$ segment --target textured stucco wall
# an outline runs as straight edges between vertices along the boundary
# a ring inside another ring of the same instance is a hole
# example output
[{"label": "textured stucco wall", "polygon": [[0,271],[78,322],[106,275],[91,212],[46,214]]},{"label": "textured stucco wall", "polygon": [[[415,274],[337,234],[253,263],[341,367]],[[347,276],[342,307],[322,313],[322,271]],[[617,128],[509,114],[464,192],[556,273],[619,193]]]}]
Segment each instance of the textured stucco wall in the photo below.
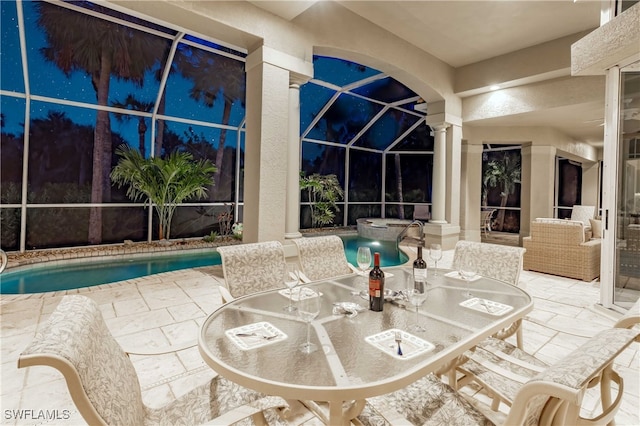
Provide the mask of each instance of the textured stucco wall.
[{"label": "textured stucco wall", "polygon": [[571,54],[571,75],[603,75],[606,70],[631,58],[640,59],[640,2],[627,10],[609,22],[600,27],[572,45]]}]

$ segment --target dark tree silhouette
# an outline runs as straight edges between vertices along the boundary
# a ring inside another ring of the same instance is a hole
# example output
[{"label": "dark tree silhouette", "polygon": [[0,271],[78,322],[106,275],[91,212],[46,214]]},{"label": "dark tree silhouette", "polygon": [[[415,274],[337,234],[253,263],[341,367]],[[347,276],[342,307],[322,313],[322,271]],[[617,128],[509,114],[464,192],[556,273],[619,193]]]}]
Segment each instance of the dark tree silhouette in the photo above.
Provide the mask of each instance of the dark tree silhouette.
[{"label": "dark tree silhouette", "polygon": [[[167,41],[152,35],[108,21],[64,8],[48,2],[37,2],[35,6],[39,16],[37,23],[45,32],[47,46],[42,49],[43,56],[57,66],[69,77],[74,71],[81,71],[90,76],[97,98],[97,105],[108,106],[108,101],[111,76],[142,85],[145,72],[158,62],[166,50]],[[112,152],[110,121],[108,111],[98,109],[94,136],[91,203],[100,203],[109,201],[111,184],[109,176],[111,170]],[[90,211],[88,238],[89,244],[99,244],[102,240],[102,208],[94,207]],[[91,4],[91,8],[99,12],[105,9],[100,6]],[[123,14],[120,19],[131,21],[132,18]]]},{"label": "dark tree silhouette", "polygon": [[[244,103],[246,87],[244,66],[242,62],[224,57],[205,51],[184,46],[181,54],[176,56],[176,64],[178,69],[184,77],[192,81],[193,85],[190,90],[190,96],[198,102],[202,102],[208,107],[212,107],[217,100],[222,99],[224,103],[222,122],[225,126],[229,124],[233,104],[239,101]],[[214,175],[214,198],[217,198],[218,193],[221,189],[220,184],[227,132],[227,128],[221,128],[219,141],[215,159],[216,171]]]},{"label": "dark tree silhouette", "polygon": [[[134,94],[130,94],[122,101],[116,101],[112,103],[113,106],[119,108],[142,112],[151,112],[154,106],[154,102],[144,102],[137,99]],[[138,137],[139,151],[142,157],[145,157],[145,137],[147,129],[146,118],[143,116],[137,116],[138,122]],[[123,121],[133,119],[134,116],[126,114],[115,114],[115,116],[118,120]]]}]

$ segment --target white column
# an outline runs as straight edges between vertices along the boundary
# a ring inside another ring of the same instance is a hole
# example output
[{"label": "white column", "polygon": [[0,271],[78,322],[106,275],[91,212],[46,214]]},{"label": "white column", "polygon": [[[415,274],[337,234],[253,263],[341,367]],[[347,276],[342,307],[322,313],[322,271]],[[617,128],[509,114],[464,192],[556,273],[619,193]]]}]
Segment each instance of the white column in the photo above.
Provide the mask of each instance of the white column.
[{"label": "white column", "polygon": [[243,225],[243,242],[282,241],[285,230],[287,174],[287,158],[288,142],[287,126],[289,71],[263,61],[254,60],[253,53],[248,56],[246,73],[247,89],[245,161]]},{"label": "white column", "polygon": [[[247,88],[245,163],[243,225],[243,242],[276,241],[283,241],[285,234],[291,230],[298,231],[297,220],[295,225],[290,225],[299,213],[288,213],[299,206],[291,207],[294,201],[287,195],[291,193],[299,194],[297,175],[299,169],[299,106],[296,106],[296,113],[292,114],[291,88],[292,76],[300,81],[311,78],[313,74],[313,64],[304,60],[265,46],[260,46],[249,54],[245,65]],[[292,142],[293,134],[296,134],[296,143]],[[300,95],[296,93],[297,105]],[[295,153],[290,152],[295,144]],[[295,124],[296,130],[289,129]],[[292,161],[296,163],[294,167],[290,165]],[[294,182],[292,173],[297,176]]]},{"label": "white column", "polygon": [[287,164],[287,187],[285,239],[294,239],[302,236],[299,230],[300,204],[300,192],[299,181],[300,159],[301,148],[300,143],[300,84],[296,81],[292,81],[289,86],[289,112],[288,135]]},{"label": "white column", "polygon": [[435,133],[434,147],[433,170],[432,195],[432,206],[431,223],[440,224],[447,224],[445,217],[446,207],[446,130],[449,126],[447,123],[436,125],[432,127]]}]

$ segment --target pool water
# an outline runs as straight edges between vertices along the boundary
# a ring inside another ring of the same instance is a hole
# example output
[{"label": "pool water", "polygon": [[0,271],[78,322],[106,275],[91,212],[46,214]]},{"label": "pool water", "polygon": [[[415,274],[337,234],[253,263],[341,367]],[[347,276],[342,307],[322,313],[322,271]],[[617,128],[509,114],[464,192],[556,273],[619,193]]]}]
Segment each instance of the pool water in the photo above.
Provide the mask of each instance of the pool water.
[{"label": "pool water", "polygon": [[84,261],[80,263],[71,262],[61,265],[47,265],[32,267],[15,271],[6,270],[0,276],[0,294],[13,294],[34,293],[67,290],[121,281],[169,271],[205,266],[220,265],[221,261],[220,255],[213,249],[209,252],[193,254],[176,254],[151,257],[136,257],[126,260]]},{"label": "pool water", "polygon": [[[43,264],[15,271],[6,270],[0,276],[0,294],[14,294],[35,293],[67,290],[127,280],[153,274],[195,267],[221,265],[220,255],[213,249],[205,253],[201,252],[188,254],[183,253],[150,257],[136,257],[125,260],[86,261],[52,265]],[[355,236],[343,236],[347,260],[356,267],[356,255],[358,247],[364,245],[371,247],[372,252],[380,252],[381,266],[392,266],[404,263],[409,259],[403,252],[396,249],[394,242],[372,240]]]}]

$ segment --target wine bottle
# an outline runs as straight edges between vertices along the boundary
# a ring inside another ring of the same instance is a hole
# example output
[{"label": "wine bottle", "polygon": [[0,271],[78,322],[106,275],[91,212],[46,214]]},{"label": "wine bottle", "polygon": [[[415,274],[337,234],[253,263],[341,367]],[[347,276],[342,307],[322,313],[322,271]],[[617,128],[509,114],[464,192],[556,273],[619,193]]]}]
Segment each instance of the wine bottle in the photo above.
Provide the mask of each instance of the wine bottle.
[{"label": "wine bottle", "polygon": [[384,298],[384,273],[380,268],[380,256],[379,252],[374,252],[374,266],[369,275],[369,308],[370,310],[379,312],[383,310]]},{"label": "wine bottle", "polygon": [[427,279],[427,265],[426,261],[422,258],[422,246],[417,246],[417,257],[413,263],[413,277],[415,283],[425,283],[426,285]]}]

